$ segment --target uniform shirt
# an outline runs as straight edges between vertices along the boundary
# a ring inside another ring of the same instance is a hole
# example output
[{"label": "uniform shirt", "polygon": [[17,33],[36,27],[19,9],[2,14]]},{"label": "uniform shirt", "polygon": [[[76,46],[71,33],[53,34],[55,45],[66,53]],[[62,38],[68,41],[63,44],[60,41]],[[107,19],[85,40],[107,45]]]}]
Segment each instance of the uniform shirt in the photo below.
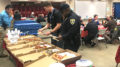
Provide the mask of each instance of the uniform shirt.
[{"label": "uniform shirt", "polygon": [[73,39],[71,38],[74,37],[78,34],[80,34],[80,21],[79,16],[78,16],[73,12],[71,11],[70,13],[65,19],[62,25],[61,30],[61,34],[63,39],[65,40],[69,39]]},{"label": "uniform shirt", "polygon": [[96,35],[98,32],[98,27],[97,23],[93,22],[89,22],[85,28],[84,30],[86,31],[87,30],[88,31],[88,35]]},{"label": "uniform shirt", "polygon": [[110,31],[114,29],[117,25],[117,23],[113,20],[109,21],[108,22],[108,23],[104,25],[104,27],[108,27],[109,32]]},{"label": "uniform shirt", "polygon": [[13,19],[5,10],[4,11],[3,10],[1,14],[2,16],[2,22],[3,28],[5,26],[6,27],[10,27],[11,26],[11,22]]},{"label": "uniform shirt", "polygon": [[[60,12],[56,9],[53,9],[53,11],[49,13],[48,14],[48,23],[50,23],[53,30],[53,27],[54,29],[57,24],[58,23],[62,23],[62,16]],[[59,30],[56,32],[59,33]]]},{"label": "uniform shirt", "polygon": [[0,26],[2,26],[2,15],[0,13]]}]

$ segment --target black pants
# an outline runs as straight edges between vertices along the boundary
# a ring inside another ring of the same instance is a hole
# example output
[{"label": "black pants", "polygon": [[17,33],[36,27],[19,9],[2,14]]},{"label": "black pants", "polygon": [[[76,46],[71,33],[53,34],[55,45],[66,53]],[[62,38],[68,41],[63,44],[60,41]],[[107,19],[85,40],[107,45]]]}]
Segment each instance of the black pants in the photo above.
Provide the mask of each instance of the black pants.
[{"label": "black pants", "polygon": [[80,44],[80,34],[79,36],[75,36],[70,39],[64,40],[63,39],[64,44],[63,42],[64,46],[64,49],[69,49],[76,52],[78,51]]},{"label": "black pants", "polygon": [[85,40],[85,44],[91,44],[92,43],[91,40],[95,38],[96,34],[94,35],[89,35],[89,33],[87,37],[86,35],[84,42]]},{"label": "black pants", "polygon": [[3,40],[5,35],[5,31],[1,26],[0,29],[0,55],[3,55],[4,50],[3,45]]}]

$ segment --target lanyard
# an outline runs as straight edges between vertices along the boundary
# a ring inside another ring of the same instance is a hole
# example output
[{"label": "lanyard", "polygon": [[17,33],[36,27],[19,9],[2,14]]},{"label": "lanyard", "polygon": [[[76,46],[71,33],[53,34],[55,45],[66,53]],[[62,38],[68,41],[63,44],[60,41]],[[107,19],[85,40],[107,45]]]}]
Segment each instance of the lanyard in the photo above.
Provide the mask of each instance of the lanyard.
[{"label": "lanyard", "polygon": [[51,23],[54,10],[54,8],[50,16],[50,23]]},{"label": "lanyard", "polygon": [[69,18],[65,18],[64,23],[67,19]]}]

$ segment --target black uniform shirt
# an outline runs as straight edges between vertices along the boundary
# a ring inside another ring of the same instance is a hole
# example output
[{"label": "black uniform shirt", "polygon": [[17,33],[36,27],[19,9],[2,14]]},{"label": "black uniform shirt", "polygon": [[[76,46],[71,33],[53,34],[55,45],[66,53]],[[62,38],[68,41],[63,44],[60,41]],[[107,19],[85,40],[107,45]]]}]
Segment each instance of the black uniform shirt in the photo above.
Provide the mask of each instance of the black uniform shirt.
[{"label": "black uniform shirt", "polygon": [[103,26],[106,27],[108,27],[109,32],[110,31],[114,29],[117,25],[116,21],[112,20],[111,21],[107,21],[109,22]]},{"label": "black uniform shirt", "polygon": [[96,35],[98,32],[98,27],[97,23],[93,22],[89,22],[85,28],[84,30],[86,31],[87,30],[88,31],[88,35]]},{"label": "black uniform shirt", "polygon": [[[48,13],[48,23],[50,23],[53,30],[53,27],[54,29],[57,24],[58,23],[62,23],[62,16],[60,12],[56,9],[54,9],[52,13]],[[57,33],[59,31],[58,29]]]},{"label": "black uniform shirt", "polygon": [[61,34],[64,40],[69,39],[73,39],[71,38],[78,35],[76,34],[80,34],[80,21],[79,16],[78,16],[73,12],[71,10],[70,14],[65,18],[67,19],[64,19],[61,29]]}]

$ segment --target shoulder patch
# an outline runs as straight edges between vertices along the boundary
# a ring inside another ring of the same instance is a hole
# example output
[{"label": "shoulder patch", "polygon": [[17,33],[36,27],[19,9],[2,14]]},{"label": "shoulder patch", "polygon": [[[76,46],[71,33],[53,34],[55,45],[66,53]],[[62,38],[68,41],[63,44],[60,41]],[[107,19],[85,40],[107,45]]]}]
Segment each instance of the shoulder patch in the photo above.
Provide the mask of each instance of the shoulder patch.
[{"label": "shoulder patch", "polygon": [[70,24],[73,25],[75,24],[75,19],[70,19]]}]

